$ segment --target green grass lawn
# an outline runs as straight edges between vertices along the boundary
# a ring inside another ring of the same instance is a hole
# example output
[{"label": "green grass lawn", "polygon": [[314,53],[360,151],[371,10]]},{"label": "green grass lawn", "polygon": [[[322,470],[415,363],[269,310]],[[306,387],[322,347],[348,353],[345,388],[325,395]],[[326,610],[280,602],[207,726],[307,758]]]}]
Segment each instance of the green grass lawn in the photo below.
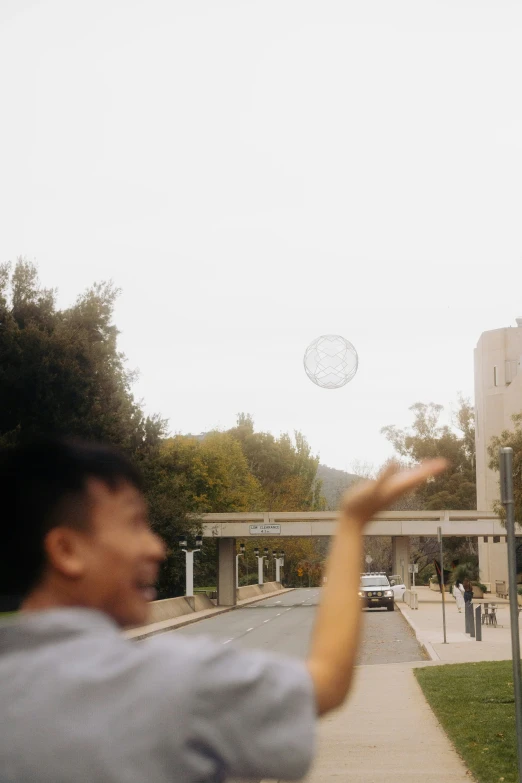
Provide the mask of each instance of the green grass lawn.
[{"label": "green grass lawn", "polygon": [[415,674],[427,700],[462,758],[479,783],[518,783],[512,661],[502,661],[439,666],[415,669]]}]

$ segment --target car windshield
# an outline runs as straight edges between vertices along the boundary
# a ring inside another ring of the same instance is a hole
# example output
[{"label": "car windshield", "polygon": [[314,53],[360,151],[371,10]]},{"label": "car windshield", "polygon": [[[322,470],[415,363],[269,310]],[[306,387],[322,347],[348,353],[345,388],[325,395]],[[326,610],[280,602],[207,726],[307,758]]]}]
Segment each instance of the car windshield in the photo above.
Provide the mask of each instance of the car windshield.
[{"label": "car windshield", "polygon": [[367,576],[361,578],[361,585],[364,587],[368,587],[372,586],[377,587],[389,587],[389,582],[386,576]]}]

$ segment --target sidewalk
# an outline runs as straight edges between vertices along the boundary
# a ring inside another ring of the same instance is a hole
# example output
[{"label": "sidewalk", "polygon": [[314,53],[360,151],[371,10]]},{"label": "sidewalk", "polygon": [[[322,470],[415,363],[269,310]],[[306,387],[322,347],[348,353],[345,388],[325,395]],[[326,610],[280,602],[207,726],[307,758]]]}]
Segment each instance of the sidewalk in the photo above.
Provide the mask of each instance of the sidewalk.
[{"label": "sidewalk", "polygon": [[419,642],[426,650],[430,658],[434,661],[449,663],[486,661],[511,659],[511,639],[509,602],[487,593],[482,601],[474,599],[474,607],[487,602],[497,604],[497,626],[482,625],[482,641],[478,642],[465,633],[465,623],[464,610],[459,615],[454,597],[446,592],[445,597],[447,644],[443,643],[442,595],[433,591],[426,587],[418,587],[417,591],[418,597],[418,610],[412,610],[402,602],[396,604],[413,629]]},{"label": "sidewalk", "polygon": [[313,770],[305,779],[306,783],[438,783],[445,780],[454,783],[470,783],[471,777],[429,707],[413,675],[413,667],[430,664],[408,663],[361,666],[357,668],[354,687],[346,707],[320,721],[318,736],[318,754]]}]

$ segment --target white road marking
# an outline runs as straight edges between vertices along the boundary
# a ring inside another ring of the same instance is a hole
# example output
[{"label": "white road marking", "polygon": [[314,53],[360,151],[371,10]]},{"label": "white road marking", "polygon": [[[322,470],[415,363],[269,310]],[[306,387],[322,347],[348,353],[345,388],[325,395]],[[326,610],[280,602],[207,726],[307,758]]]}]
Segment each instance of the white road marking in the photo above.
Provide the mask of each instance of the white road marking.
[{"label": "white road marking", "polygon": [[255,629],[253,627],[246,630],[248,631],[245,632],[249,632]]},{"label": "white road marking", "polygon": [[271,617],[270,619],[266,619],[264,622],[263,620],[263,624],[270,622]]},{"label": "white road marking", "polygon": [[233,639],[229,639],[227,640],[222,642],[222,644],[227,644],[231,642],[232,640],[233,642]]},{"label": "white road marking", "polygon": [[276,617],[277,616],[281,616],[281,613],[277,613]]}]

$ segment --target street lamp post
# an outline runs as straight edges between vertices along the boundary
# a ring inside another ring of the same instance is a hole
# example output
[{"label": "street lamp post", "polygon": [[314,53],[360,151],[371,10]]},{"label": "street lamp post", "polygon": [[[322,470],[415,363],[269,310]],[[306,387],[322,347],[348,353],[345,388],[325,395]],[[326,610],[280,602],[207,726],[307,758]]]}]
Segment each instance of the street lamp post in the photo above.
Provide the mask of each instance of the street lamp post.
[{"label": "street lamp post", "polygon": [[240,588],[239,587],[239,557],[245,555],[245,544],[241,542],[240,547],[240,552],[236,554],[236,589]]},{"label": "street lamp post", "polygon": [[284,552],[279,552],[276,556],[275,562],[276,568],[276,576],[275,581],[280,584],[281,580],[281,569],[284,565]]},{"label": "street lamp post", "polygon": [[508,574],[509,584],[508,591],[510,606],[510,617],[512,649],[513,683],[514,689],[515,715],[515,723],[517,744],[518,780],[522,782],[522,679],[520,663],[520,651],[519,622],[517,598],[517,585],[515,521],[513,477],[513,449],[509,447],[502,447],[499,451],[500,475],[500,486],[501,502],[506,510],[507,545],[508,551]]},{"label": "street lamp post", "polygon": [[258,584],[263,586],[264,582],[263,566],[264,560],[268,553],[268,549],[265,547],[264,553],[261,557],[259,553],[260,551],[258,547],[255,547],[254,554],[258,561]]},{"label": "street lamp post", "polygon": [[185,552],[186,558],[186,584],[185,595],[188,597],[193,597],[194,593],[194,554],[202,549],[202,537],[198,535],[196,538],[196,547],[193,549],[189,549],[187,545],[187,536],[184,535],[179,537],[179,545],[182,551]]}]

